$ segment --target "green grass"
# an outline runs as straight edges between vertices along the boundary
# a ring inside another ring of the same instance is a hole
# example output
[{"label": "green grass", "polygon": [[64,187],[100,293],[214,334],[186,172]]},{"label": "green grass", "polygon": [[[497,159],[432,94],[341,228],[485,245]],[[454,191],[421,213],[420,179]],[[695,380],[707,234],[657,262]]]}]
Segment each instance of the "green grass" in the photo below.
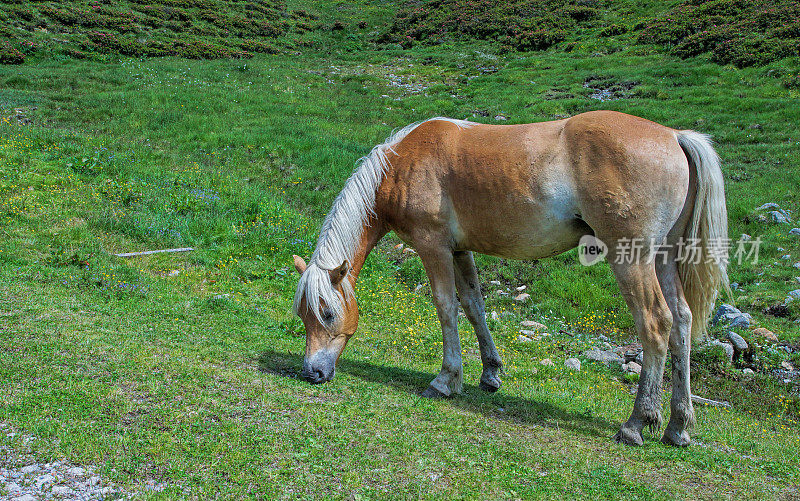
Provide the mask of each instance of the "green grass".
[{"label": "green grass", "polygon": [[[563,368],[563,359],[583,353],[603,333],[619,344],[633,341],[632,322],[606,265],[583,268],[573,253],[532,263],[480,258],[481,281],[500,280],[508,286],[527,285],[532,300],[521,307],[490,293],[486,309],[511,313],[489,322],[508,369],[501,392],[488,396],[475,388],[481,370],[474,333],[462,320],[466,391],[452,400],[432,401],[418,397],[441,363],[441,336],[427,292],[411,292],[425,278],[419,260],[398,254],[391,235],[368,260],[357,289],[363,319],[330,384],[312,387],[298,380],[304,344],[302,324],[290,312],[296,279],[291,254],[309,255],[321,220],[357,159],[398,126],[438,114],[493,123],[498,114],[511,123],[539,121],[595,109],[617,109],[679,128],[693,128],[715,135],[724,166],[732,237],[747,233],[764,239],[760,262],[732,265],[736,304],[792,346],[800,340],[797,302],[783,319],[762,313],[797,287],[800,241],[787,235],[789,228],[759,221],[752,208],[773,201],[799,215],[798,91],[784,86],[783,77],[800,69],[796,58],[747,69],[715,65],[706,56],[683,60],[618,41],[585,40],[568,55],[560,51],[502,54],[489,42],[444,43],[436,47],[368,50],[370,41],[340,32],[311,32],[302,54],[261,55],[248,60],[131,59],[111,57],[104,61],[44,59],[21,66],[0,68],[0,421],[40,438],[32,444],[39,456],[100,465],[104,474],[125,486],[154,479],[169,486],[163,497],[218,497],[601,498],[769,498],[798,496],[798,388],[770,377],[768,372],[790,356],[781,350],[762,350],[759,362],[765,371],[748,380],[739,369],[695,358],[693,392],[734,403],[733,411],[699,407],[694,446],[682,451],[659,445],[651,433],[642,449],[622,447],[609,440],[634,403],[630,388],[617,371],[587,362],[579,374]],[[554,335],[543,343],[517,344],[517,325],[522,318],[543,321]],[[635,81],[623,99],[599,103],[585,83],[605,87]],[[112,253],[180,246],[196,246],[195,252],[122,259]],[[319,5],[322,22],[357,15],[358,4]],[[392,10],[381,3],[368,12],[376,24]],[[541,366],[543,357],[555,360],[555,367]],[[309,8],[293,1],[287,9]]]}]

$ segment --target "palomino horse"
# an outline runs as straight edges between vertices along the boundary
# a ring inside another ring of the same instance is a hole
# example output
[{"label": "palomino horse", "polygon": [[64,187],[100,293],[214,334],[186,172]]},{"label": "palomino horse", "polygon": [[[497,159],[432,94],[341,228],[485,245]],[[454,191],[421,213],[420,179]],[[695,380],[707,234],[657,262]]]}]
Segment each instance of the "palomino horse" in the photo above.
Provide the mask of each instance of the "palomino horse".
[{"label": "palomino horse", "polygon": [[[423,396],[447,396],[462,391],[462,362],[457,320],[459,300],[477,335],[483,367],[479,387],[490,392],[499,389],[501,360],[488,329],[472,251],[515,259],[538,259],[573,249],[583,235],[594,235],[608,246],[608,259],[633,318],[645,355],[633,412],[614,438],[626,444],[642,444],[642,427],[661,428],[661,387],[668,346],[672,354],[672,393],[670,418],[662,442],[683,447],[691,442],[687,430],[694,420],[689,380],[691,339],[702,332],[720,286],[727,286],[726,258],[714,244],[727,239],[727,215],[719,160],[707,136],[691,131],[679,131],[620,112],[596,111],[557,121],[520,125],[485,125],[439,117],[404,127],[363,157],[329,212],[309,264],[294,255],[295,265],[301,275],[294,301],[295,312],[301,317],[307,331],[303,376],[313,384],[331,380],[340,354],[357,327],[358,315],[354,286],[365,259],[380,239],[390,230],[416,249],[427,273],[443,335],[443,366]],[[634,259],[618,259],[627,243],[635,240],[659,243],[655,246],[644,246]],[[695,242],[695,259],[681,258],[682,241]]]}]

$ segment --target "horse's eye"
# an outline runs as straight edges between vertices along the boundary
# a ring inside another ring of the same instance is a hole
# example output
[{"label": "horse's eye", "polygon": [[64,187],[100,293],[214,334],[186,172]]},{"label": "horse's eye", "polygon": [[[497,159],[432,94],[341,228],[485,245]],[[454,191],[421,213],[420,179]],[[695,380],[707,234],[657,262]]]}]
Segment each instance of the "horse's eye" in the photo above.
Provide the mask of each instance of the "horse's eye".
[{"label": "horse's eye", "polygon": [[322,318],[325,323],[329,323],[334,319],[333,314],[331,310],[325,307],[322,311]]}]

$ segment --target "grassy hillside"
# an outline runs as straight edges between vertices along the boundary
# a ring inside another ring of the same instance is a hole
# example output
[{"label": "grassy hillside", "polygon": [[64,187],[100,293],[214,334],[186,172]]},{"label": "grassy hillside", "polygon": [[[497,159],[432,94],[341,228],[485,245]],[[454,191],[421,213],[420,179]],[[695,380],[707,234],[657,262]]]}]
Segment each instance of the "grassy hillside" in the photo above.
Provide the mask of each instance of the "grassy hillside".
[{"label": "grassy hillside", "polygon": [[[151,480],[166,489],[150,497],[429,498],[793,498],[800,483],[798,380],[780,364],[798,364],[800,301],[783,304],[789,291],[799,288],[800,239],[787,234],[792,225],[772,223],[753,209],[769,201],[799,215],[798,89],[786,83],[800,72],[800,61],[791,57],[743,68],[715,63],[710,52],[684,59],[656,45],[638,44],[636,32],[604,37],[581,36],[567,53],[568,39],[539,52],[516,51],[488,40],[446,38],[436,45],[414,42],[408,50],[382,38],[402,12],[392,3],[296,1],[275,5],[289,32],[265,43],[280,45],[293,36],[292,11],[315,13],[322,28],[304,32],[284,53],[212,61],[174,57],[134,58],[93,50],[85,61],[52,50],[34,53],[22,65],[0,66],[0,419],[0,423],[35,440],[0,433],[2,444],[40,461],[64,458],[74,464],[97,465],[102,474],[136,493]],[[489,310],[499,314],[490,324],[507,367],[503,389],[490,396],[476,389],[480,365],[474,333],[462,319],[466,393],[451,400],[431,401],[418,397],[441,363],[441,336],[429,298],[419,260],[396,251],[392,234],[368,260],[357,289],[363,319],[331,384],[311,387],[298,379],[304,343],[302,326],[289,310],[297,279],[289,257],[311,253],[319,224],[356,160],[397,126],[440,114],[490,123],[519,123],[552,119],[594,109],[616,109],[680,128],[692,128],[715,135],[726,179],[732,237],[745,233],[764,239],[759,261],[732,265],[736,304],[779,337],[779,343],[764,342],[747,329],[739,332],[760,347],[755,358],[730,364],[712,351],[695,351],[693,393],[733,403],[733,409],[699,407],[694,446],[682,451],[663,447],[648,433],[644,448],[624,448],[609,440],[632,406],[635,379],[582,357],[603,335],[617,346],[635,342],[630,318],[607,266],[581,267],[574,253],[526,264],[484,257],[478,261]],[[535,344],[517,342],[520,320],[540,320],[552,335]],[[113,253],[181,246],[195,246],[194,252],[123,259]],[[496,293],[489,280],[500,280],[506,289],[526,284],[532,299],[522,305]],[[637,2],[636,19],[661,17],[655,2]],[[238,37],[198,36],[198,40],[234,48]],[[572,355],[583,359],[583,370],[571,373],[562,363]],[[44,44],[53,34],[31,33]],[[230,14],[245,2],[230,2]],[[330,29],[337,20],[349,29]]]}]

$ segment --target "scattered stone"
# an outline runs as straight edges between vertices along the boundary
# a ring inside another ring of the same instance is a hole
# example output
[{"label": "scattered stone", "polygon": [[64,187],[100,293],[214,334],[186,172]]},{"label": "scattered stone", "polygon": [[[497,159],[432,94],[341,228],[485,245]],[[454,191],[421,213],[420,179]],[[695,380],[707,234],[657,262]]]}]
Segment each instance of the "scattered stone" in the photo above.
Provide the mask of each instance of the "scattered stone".
[{"label": "scattered stone", "polygon": [[414,291],[414,293],[420,293],[424,288],[426,284],[425,283],[421,283],[417,285],[416,284]]},{"label": "scattered stone", "polygon": [[782,255],[781,258],[782,260],[786,260],[787,261],[791,259],[791,255],[787,254],[786,255]]},{"label": "scattered stone", "polygon": [[780,208],[778,204],[776,203],[766,203],[761,206],[758,207],[754,210],[758,211],[773,210],[778,209]]},{"label": "scattered stone", "polygon": [[74,467],[67,470],[67,472],[71,475],[77,477],[81,477],[85,475],[86,474],[86,470],[84,468],[80,467]]},{"label": "scattered stone", "polygon": [[36,472],[40,469],[38,465],[35,464],[31,464],[22,468],[21,469],[20,471],[25,475]]},{"label": "scattered stone", "polygon": [[800,299],[800,289],[797,289],[790,292],[789,293],[789,297],[791,297],[793,299]]},{"label": "scattered stone", "polygon": [[493,118],[497,121],[506,121],[509,119],[503,115],[497,115]]},{"label": "scattered stone", "polygon": [[734,349],[731,344],[722,342],[718,340],[713,340],[712,343],[713,346],[719,346],[724,350],[729,361],[733,360],[734,353]]},{"label": "scattered stone", "polygon": [[404,247],[404,244],[400,243],[394,246],[394,249],[398,251],[402,251]]},{"label": "scattered stone", "polygon": [[56,481],[56,477],[49,473],[40,476],[35,479],[34,482],[36,485],[37,489],[42,490],[43,488],[52,484]]},{"label": "scattered stone", "polygon": [[530,296],[530,294],[525,293],[521,293],[513,298],[514,300],[515,301],[520,302],[524,302],[528,300]]},{"label": "scattered stone", "polygon": [[798,262],[793,265],[794,268],[800,269],[800,262]]},{"label": "scattered stone", "polygon": [[527,287],[526,285],[521,285],[523,286],[516,287],[516,291],[521,292],[528,288]]},{"label": "scattered stone", "polygon": [[754,371],[753,370],[749,368],[745,368],[744,370],[743,368],[743,374],[747,376],[752,376],[754,375]]},{"label": "scattered stone", "polygon": [[584,354],[588,359],[600,362],[606,365],[612,364],[620,365],[624,363],[624,359],[613,351],[605,350],[590,350],[584,353]]},{"label": "scattered stone", "polygon": [[74,491],[70,488],[66,486],[59,485],[52,488],[51,492],[54,496],[61,497],[69,497],[74,495]]},{"label": "scattered stone", "polygon": [[548,358],[541,360],[540,364],[546,366],[554,366],[554,364],[552,360]]},{"label": "scattered stone", "polygon": [[496,280],[493,280],[489,282],[491,285],[500,286],[503,284],[501,282]]},{"label": "scattered stone", "polygon": [[642,369],[641,365],[638,363],[634,362],[630,362],[626,364],[625,369],[626,371],[631,373],[640,374]]},{"label": "scattered stone", "polygon": [[538,334],[534,331],[528,330],[523,330],[525,329],[521,330],[520,331],[521,334],[530,338],[532,338],[536,336]]},{"label": "scattered stone", "polygon": [[752,317],[749,313],[743,313],[733,319],[730,323],[730,328],[741,328],[745,329],[749,328],[751,323]]},{"label": "scattered stone", "polygon": [[789,371],[794,371],[794,367],[793,366],[790,362],[786,361],[782,361],[781,364],[781,366],[784,370]]},{"label": "scattered stone", "polygon": [[491,319],[497,321],[495,320],[499,320],[499,316],[497,312],[495,311],[491,311],[490,316]]},{"label": "scattered stone", "polygon": [[789,232],[790,235],[800,236],[800,228],[792,228]]},{"label": "scattered stone", "polygon": [[576,358],[572,357],[574,358],[568,358],[565,362],[565,366],[569,369],[579,371],[581,370],[581,365],[580,361]]},{"label": "scattered stone", "polygon": [[643,351],[640,351],[637,355],[635,360],[638,364],[643,365]]},{"label": "scattered stone", "polygon": [[787,224],[791,222],[791,218],[783,211],[777,210],[779,211],[771,211],[767,213],[768,219],[775,223],[780,224]]},{"label": "scattered stone", "polygon": [[406,247],[402,250],[403,254],[407,254],[412,255],[417,254],[415,250],[414,249],[409,247]]},{"label": "scattered stone", "polygon": [[753,334],[763,338],[767,341],[772,342],[778,342],[777,336],[771,331],[762,327],[760,327],[753,330]]},{"label": "scattered stone", "polygon": [[535,331],[537,331],[546,329],[545,325],[538,322],[529,320],[525,320],[520,323],[521,327],[523,327],[531,329]]},{"label": "scattered stone", "polygon": [[624,353],[624,359],[626,363],[636,360],[641,350],[629,350]]},{"label": "scattered stone", "polygon": [[533,341],[531,338],[521,334],[522,335],[518,335],[517,340],[518,342],[525,343],[529,343]]},{"label": "scattered stone", "polygon": [[747,351],[749,347],[747,343],[742,336],[730,330],[727,334],[727,338],[730,342],[733,347],[736,354],[740,354]]}]

